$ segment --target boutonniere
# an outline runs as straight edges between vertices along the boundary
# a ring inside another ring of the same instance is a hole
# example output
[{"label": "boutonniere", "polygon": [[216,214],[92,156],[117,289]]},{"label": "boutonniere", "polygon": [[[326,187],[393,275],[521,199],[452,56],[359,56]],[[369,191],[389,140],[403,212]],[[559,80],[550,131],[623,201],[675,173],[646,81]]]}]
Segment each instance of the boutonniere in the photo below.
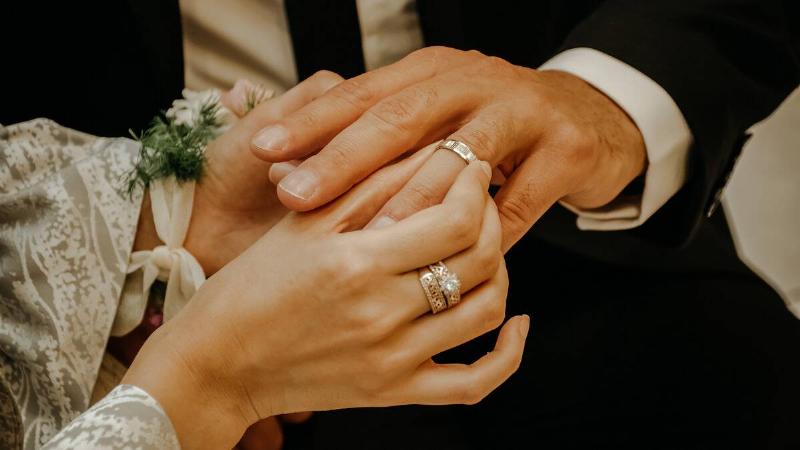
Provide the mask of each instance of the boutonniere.
[{"label": "boutonniere", "polygon": [[[221,103],[221,94],[216,90],[197,92],[184,90],[182,99],[175,100],[170,109],[154,118],[150,127],[139,135],[131,133],[141,144],[139,157],[127,179],[127,191],[132,195],[139,187],[147,189],[156,232],[162,244],[152,249],[133,252],[130,256],[127,273],[142,272],[140,288],[123,293],[111,332],[115,336],[124,336],[140,324],[145,314],[153,287],[162,292],[150,306],[158,317],[169,320],[184,306],[205,280],[205,273],[196,258],[183,246],[191,219],[196,182],[202,177],[206,162],[205,150],[207,145],[231,126],[237,117]],[[245,113],[270,97],[273,93],[250,83],[244,83],[246,91],[241,108]],[[160,290],[157,281],[167,284]]]},{"label": "boutonniere", "polygon": [[[130,194],[138,187],[148,188],[154,180],[172,177],[179,182],[199,180],[203,173],[205,162],[205,147],[214,139],[227,130],[235,119],[235,115],[220,102],[221,94],[217,89],[197,92],[185,88],[182,93],[183,98],[174,101],[171,108],[154,118],[149,128],[137,135],[131,130],[132,137],[141,143],[139,158],[128,178],[127,189]],[[272,92],[265,90],[263,86],[247,83],[244,108],[247,113],[259,104],[272,96]]]},{"label": "boutonniere", "polygon": [[138,187],[148,188],[154,180],[174,176],[177,181],[199,180],[203,172],[205,161],[205,146],[224,131],[233,114],[219,103],[220,96],[217,90],[195,92],[185,89],[183,93],[184,98],[175,100],[171,108],[164,113],[155,117],[149,128],[137,135],[131,131],[132,136],[141,143],[140,156],[128,178],[128,190],[130,194]]}]

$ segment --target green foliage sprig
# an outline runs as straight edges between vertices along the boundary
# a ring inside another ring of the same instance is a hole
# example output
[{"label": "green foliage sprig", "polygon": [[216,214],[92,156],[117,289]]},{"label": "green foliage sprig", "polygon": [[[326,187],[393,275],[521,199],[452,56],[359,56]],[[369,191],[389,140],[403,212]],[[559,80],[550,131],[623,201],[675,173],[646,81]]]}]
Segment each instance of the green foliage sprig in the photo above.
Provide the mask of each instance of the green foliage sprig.
[{"label": "green foliage sprig", "polygon": [[224,124],[220,116],[220,106],[215,98],[211,98],[204,102],[200,108],[194,124],[179,123],[163,112],[153,120],[150,127],[138,135],[131,130],[132,137],[141,143],[140,157],[128,177],[127,184],[128,193],[132,194],[138,187],[148,188],[154,180],[174,176],[178,182],[201,179],[206,161],[204,152],[207,144],[214,139]]}]

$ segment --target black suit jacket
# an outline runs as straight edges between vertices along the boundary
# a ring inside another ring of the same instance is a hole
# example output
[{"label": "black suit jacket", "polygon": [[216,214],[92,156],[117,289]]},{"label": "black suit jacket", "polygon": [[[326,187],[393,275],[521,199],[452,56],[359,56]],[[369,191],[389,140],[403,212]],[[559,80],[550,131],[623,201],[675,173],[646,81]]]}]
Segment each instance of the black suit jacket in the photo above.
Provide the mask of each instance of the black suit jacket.
[{"label": "black suit jacket", "polygon": [[[417,0],[425,44],[479,50],[522,66],[536,67],[561,50],[577,47],[593,47],[632,65],[665,88],[682,110],[695,138],[691,154],[691,175],[685,187],[644,226],[630,232],[576,232],[573,218],[556,208],[536,226],[536,232],[545,238],[614,262],[676,267],[716,265],[733,251],[722,220],[702,228],[707,212],[714,207],[745,140],[747,128],[770,113],[797,84],[800,76],[797,0],[546,0],[477,2],[465,0]],[[91,0],[80,2],[16,2],[4,11],[1,27],[3,50],[1,123],[11,123],[36,117],[49,117],[65,125],[99,135],[123,135],[144,128],[153,115],[179,96],[184,82],[179,8],[176,0]],[[708,251],[665,251],[660,244],[686,244],[696,232],[716,236],[722,253],[708,260]]]}]

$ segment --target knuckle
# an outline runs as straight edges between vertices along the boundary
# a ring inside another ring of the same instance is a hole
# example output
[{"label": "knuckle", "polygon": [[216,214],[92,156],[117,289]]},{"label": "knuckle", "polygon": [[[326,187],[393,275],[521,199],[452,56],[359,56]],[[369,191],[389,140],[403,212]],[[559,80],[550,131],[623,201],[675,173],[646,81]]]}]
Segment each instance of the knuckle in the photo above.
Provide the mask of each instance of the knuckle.
[{"label": "knuckle", "polygon": [[480,224],[475,215],[470,213],[465,209],[460,207],[455,209],[449,214],[452,238],[460,244],[467,245],[472,245],[478,240],[480,232]]},{"label": "knuckle", "polygon": [[393,331],[394,325],[382,307],[372,307],[363,311],[359,321],[364,338],[368,342],[373,343],[381,341],[390,335]]},{"label": "knuckle", "polygon": [[358,77],[349,79],[338,84],[331,92],[332,95],[356,107],[361,108],[372,102],[375,97],[375,94],[360,77]]},{"label": "knuckle", "polygon": [[330,252],[326,253],[321,253],[316,264],[318,273],[321,278],[338,279],[340,275],[339,271],[344,264],[344,258],[339,257],[338,252]]},{"label": "knuckle", "polygon": [[567,119],[563,120],[559,120],[558,124],[555,128],[555,132],[561,143],[573,147],[579,147],[585,144],[584,134],[581,128],[571,120]]},{"label": "knuckle", "polygon": [[317,114],[310,110],[301,110],[291,114],[291,119],[302,129],[311,129],[309,130],[317,129],[320,122]]},{"label": "knuckle", "polygon": [[532,214],[531,205],[528,199],[529,195],[523,191],[514,196],[506,197],[498,206],[498,212],[505,226],[512,224],[521,228],[530,225],[533,219]]},{"label": "knuckle", "polygon": [[462,53],[462,51],[454,49],[450,47],[435,45],[434,46],[430,46],[419,49],[411,53],[412,56],[416,58],[423,58],[428,59],[435,58],[439,58],[443,56],[451,56],[457,54]]},{"label": "knuckle", "polygon": [[340,82],[345,79],[333,71],[323,69],[316,72],[311,77],[322,82],[326,84],[335,84]]},{"label": "knuckle", "polygon": [[454,138],[468,144],[473,151],[483,160],[492,161],[497,151],[496,146],[498,135],[501,133],[504,126],[501,121],[495,118],[490,118],[486,117],[480,127],[470,127],[459,132],[459,137]]},{"label": "knuckle", "polygon": [[349,168],[352,170],[358,170],[359,164],[354,164],[354,160],[357,147],[352,144],[350,135],[342,134],[334,141],[324,148],[315,158],[322,158],[324,161],[319,161],[323,166]]},{"label": "knuckle", "polygon": [[403,95],[391,97],[380,102],[372,108],[367,111],[366,115],[374,119],[377,124],[385,126],[391,131],[403,131],[407,129],[409,123],[414,116],[415,107],[413,104],[413,100]]},{"label": "knuckle", "polygon": [[480,51],[475,49],[471,49],[466,52],[469,56],[483,58],[487,58],[487,55]]},{"label": "knuckle", "polygon": [[514,70],[514,65],[502,58],[495,56],[488,56],[485,60],[485,64],[497,71],[508,72]]},{"label": "knuckle", "polygon": [[355,289],[364,285],[371,275],[371,271],[374,266],[371,256],[367,253],[359,251],[351,246],[342,246],[327,255],[320,255],[320,273],[325,279],[334,280],[338,280],[341,288]]},{"label": "knuckle", "polygon": [[488,301],[481,305],[481,315],[486,326],[490,330],[496,329],[498,327],[502,324],[505,318],[506,306],[506,295],[498,289],[493,291],[492,294]]},{"label": "knuckle", "polygon": [[516,78],[518,74],[516,66],[504,59],[496,56],[487,56],[479,53],[480,57],[472,69],[477,73],[490,74],[495,78],[505,79],[510,78]]},{"label": "knuckle", "polygon": [[473,388],[468,394],[463,403],[466,405],[475,405],[481,402],[485,396],[483,392],[476,388]]},{"label": "knuckle", "polygon": [[372,268],[374,266],[368,256],[359,254],[354,256],[353,258],[349,258],[340,264],[342,272],[345,278],[349,280],[364,283],[366,279],[369,279],[371,274]]},{"label": "knuckle", "polygon": [[373,117],[381,124],[387,125],[391,131],[405,131],[432,105],[437,101],[438,93],[433,89],[429,87],[419,86],[413,86],[398,94],[382,100],[369,110],[368,109],[367,114]]},{"label": "knuckle", "polygon": [[422,182],[410,184],[404,189],[405,209],[412,211],[417,211],[431,206],[440,202],[441,197],[428,183]]},{"label": "knuckle", "polygon": [[377,341],[383,332],[381,328],[381,312],[379,308],[369,304],[361,304],[357,305],[349,305],[343,315],[343,321],[346,325],[346,328],[352,332],[356,341],[362,343],[371,343]]},{"label": "knuckle", "polygon": [[373,349],[365,352],[364,351],[362,364],[364,368],[362,380],[362,389],[374,395],[381,393],[385,388],[394,379],[396,374],[402,369],[402,362],[390,352]]},{"label": "knuckle", "polygon": [[421,64],[427,64],[431,66],[434,73],[438,73],[446,70],[452,66],[452,61],[459,58],[463,55],[467,54],[467,52],[449,47],[441,46],[430,46],[412,52],[409,56],[410,59]]},{"label": "knuckle", "polygon": [[457,396],[460,403],[467,405],[474,405],[480,402],[486,395],[485,389],[479,384],[480,380],[477,380],[475,376],[466,377],[468,382],[461,385]]},{"label": "knuckle", "polygon": [[592,151],[597,144],[598,139],[582,127],[570,120],[566,119],[564,120],[559,120],[559,125],[555,128],[554,133],[555,138],[558,143],[561,150],[559,154],[564,163],[572,167],[582,167],[592,155]]},{"label": "knuckle", "polygon": [[417,99],[418,109],[423,111],[437,103],[439,99],[439,92],[434,88],[430,86],[414,85],[409,90],[413,97],[413,98]]},{"label": "knuckle", "polygon": [[479,247],[475,257],[476,264],[479,264],[480,275],[486,280],[496,274],[500,264],[500,259],[502,259],[502,254],[497,246],[491,243],[491,245],[484,243],[479,243]]}]

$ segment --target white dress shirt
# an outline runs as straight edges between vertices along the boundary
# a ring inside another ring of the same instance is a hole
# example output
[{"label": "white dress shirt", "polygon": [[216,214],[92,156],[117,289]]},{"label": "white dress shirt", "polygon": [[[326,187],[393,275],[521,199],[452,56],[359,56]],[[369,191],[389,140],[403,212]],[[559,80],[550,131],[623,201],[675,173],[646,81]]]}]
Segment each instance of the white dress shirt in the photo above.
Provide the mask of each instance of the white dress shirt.
[{"label": "white dress shirt", "polygon": [[[543,65],[541,70],[561,70],[582,78],[616,102],[632,119],[642,133],[648,158],[642,194],[632,197],[621,196],[602,208],[584,210],[561,203],[578,215],[578,228],[589,230],[617,230],[633,228],[642,224],[677,192],[685,181],[692,134],[678,106],[661,86],[634,68],[599,51],[587,48],[577,48],[558,54]],[[228,89],[240,78],[248,79],[280,93],[298,83],[287,19],[282,0],[180,0],[183,23],[186,78],[187,87],[198,90],[211,88]],[[365,63],[368,70],[392,63],[424,45],[418,17],[413,0],[357,0]]]}]

